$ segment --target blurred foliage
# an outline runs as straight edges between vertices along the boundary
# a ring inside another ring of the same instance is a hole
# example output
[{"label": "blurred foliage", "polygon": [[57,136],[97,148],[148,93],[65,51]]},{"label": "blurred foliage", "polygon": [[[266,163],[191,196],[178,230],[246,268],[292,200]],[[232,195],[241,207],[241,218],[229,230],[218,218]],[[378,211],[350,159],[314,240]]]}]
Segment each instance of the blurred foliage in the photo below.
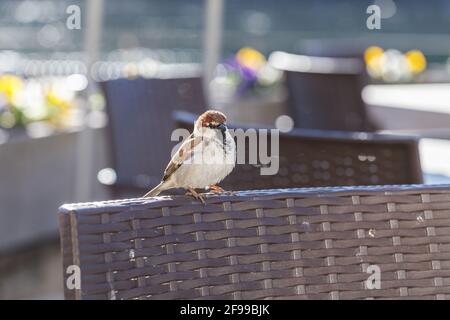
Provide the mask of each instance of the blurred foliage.
[{"label": "blurred foliage", "polygon": [[281,72],[271,67],[262,53],[250,47],[243,47],[236,54],[231,56],[218,66],[215,79],[212,81],[216,84],[221,84],[222,88],[226,87],[231,96],[235,96],[239,97],[251,95],[263,94],[277,87],[281,84],[282,76]]},{"label": "blurred foliage", "polygon": [[63,79],[59,78],[37,79],[24,79],[14,75],[7,74],[0,76],[0,127],[8,129],[16,127],[24,127],[32,123],[40,122],[58,130],[64,129],[71,126],[76,107],[75,92],[68,87]]},{"label": "blurred foliage", "polygon": [[425,56],[420,50],[410,50],[404,54],[398,50],[393,49],[383,50],[382,48],[375,46],[371,46],[365,50],[364,57],[369,75],[376,79],[381,79],[384,81],[388,82],[409,81],[421,73],[426,69],[427,63]]}]

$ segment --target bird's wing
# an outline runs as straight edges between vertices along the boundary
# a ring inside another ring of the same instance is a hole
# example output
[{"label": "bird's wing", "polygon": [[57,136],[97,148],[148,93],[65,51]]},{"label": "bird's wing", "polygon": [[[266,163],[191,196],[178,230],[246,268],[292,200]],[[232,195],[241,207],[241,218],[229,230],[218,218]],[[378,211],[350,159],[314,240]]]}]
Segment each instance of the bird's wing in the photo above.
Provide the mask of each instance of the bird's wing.
[{"label": "bird's wing", "polygon": [[181,164],[187,160],[193,155],[195,147],[201,142],[202,138],[200,137],[195,137],[192,133],[181,146],[173,156],[166,168],[164,172],[164,176],[162,181],[166,181],[172,174],[174,172],[181,166]]}]

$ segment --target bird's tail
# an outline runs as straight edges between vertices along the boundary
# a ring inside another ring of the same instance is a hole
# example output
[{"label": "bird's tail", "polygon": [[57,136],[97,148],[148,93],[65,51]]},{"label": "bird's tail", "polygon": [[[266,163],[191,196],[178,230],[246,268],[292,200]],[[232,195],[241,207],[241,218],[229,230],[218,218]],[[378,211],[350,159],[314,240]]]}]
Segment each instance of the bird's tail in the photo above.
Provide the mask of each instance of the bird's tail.
[{"label": "bird's tail", "polygon": [[164,183],[166,182],[162,181],[155,187],[143,196],[143,198],[151,197],[156,196],[161,192],[167,189],[165,188]]}]

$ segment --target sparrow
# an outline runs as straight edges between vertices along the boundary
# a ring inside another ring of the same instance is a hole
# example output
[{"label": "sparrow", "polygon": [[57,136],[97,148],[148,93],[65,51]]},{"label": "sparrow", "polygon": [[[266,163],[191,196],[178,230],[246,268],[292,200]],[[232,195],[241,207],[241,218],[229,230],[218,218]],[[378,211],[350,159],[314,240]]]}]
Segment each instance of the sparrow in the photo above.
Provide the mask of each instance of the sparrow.
[{"label": "sparrow", "polygon": [[199,200],[205,205],[204,196],[196,192],[195,189],[208,189],[216,193],[224,192],[224,190],[217,184],[230,174],[234,168],[236,160],[236,145],[226,125],[226,116],[221,112],[213,110],[208,110],[200,116],[195,122],[192,134],[181,144],[180,148],[176,151],[165,169],[163,177],[160,183],[143,197],[149,197],[156,196],[163,191],[174,188],[183,188],[188,190],[188,194]]}]

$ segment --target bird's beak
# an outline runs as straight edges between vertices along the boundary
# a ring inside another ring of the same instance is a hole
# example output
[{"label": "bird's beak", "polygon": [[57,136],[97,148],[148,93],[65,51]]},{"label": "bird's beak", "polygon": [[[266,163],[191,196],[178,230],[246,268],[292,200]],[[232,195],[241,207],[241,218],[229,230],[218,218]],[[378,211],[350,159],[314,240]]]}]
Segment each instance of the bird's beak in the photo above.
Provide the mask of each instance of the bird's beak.
[{"label": "bird's beak", "polygon": [[221,130],[223,132],[227,130],[227,128],[225,124],[221,124],[216,127]]}]

